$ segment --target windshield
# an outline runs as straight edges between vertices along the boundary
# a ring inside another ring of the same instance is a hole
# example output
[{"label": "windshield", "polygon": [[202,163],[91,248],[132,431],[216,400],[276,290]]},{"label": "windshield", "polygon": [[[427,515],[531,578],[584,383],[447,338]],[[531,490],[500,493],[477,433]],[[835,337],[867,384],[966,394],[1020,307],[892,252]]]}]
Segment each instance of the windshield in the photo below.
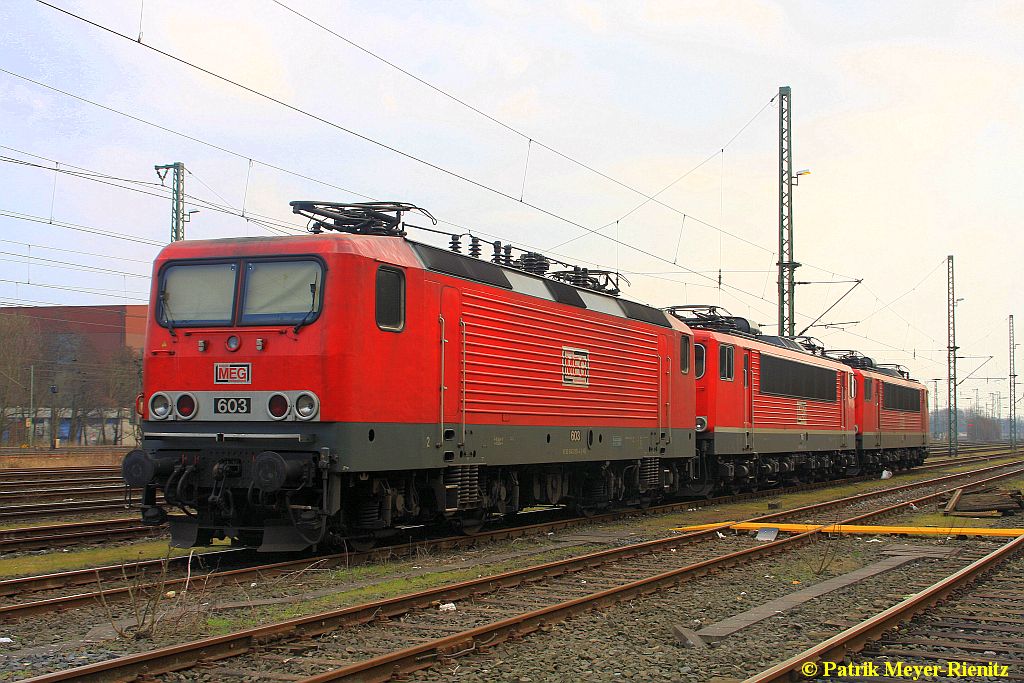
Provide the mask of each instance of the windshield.
[{"label": "windshield", "polygon": [[240,324],[299,324],[313,320],[320,308],[323,277],[321,263],[312,260],[247,262]]},{"label": "windshield", "polygon": [[159,299],[160,322],[173,327],[227,325],[232,324],[237,266],[233,263],[215,264],[191,264],[170,266],[163,271]]}]

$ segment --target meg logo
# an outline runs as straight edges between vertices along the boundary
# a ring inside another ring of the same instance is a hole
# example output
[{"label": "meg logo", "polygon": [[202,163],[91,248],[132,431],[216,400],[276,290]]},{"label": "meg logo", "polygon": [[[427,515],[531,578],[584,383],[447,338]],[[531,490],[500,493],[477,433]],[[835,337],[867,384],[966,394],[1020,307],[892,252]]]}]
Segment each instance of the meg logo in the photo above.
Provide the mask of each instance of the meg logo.
[{"label": "meg logo", "polygon": [[214,384],[251,384],[251,363],[216,363],[214,366]]},{"label": "meg logo", "polygon": [[562,346],[562,363],[563,385],[572,386],[589,386],[589,351],[584,349],[580,349]]}]

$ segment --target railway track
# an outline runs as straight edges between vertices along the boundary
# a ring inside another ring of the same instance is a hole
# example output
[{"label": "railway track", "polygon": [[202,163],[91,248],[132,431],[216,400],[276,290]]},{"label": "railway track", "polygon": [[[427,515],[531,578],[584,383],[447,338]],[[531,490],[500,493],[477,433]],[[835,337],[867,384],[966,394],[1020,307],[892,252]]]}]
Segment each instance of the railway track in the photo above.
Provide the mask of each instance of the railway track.
[{"label": "railway track", "polygon": [[[125,509],[125,491],[118,468],[97,467],[35,470],[0,470],[0,519],[10,519],[54,516],[88,512]],[[922,468],[927,469],[955,463],[967,463],[1009,452],[1006,446],[979,445],[962,447],[958,457],[933,460]],[[137,499],[140,492],[134,489],[130,494]]]},{"label": "railway track", "polygon": [[[15,491],[26,486],[43,484],[75,487],[93,484],[117,484],[122,482],[119,467],[98,466],[92,467],[0,469],[0,493],[7,491]],[[1008,450],[1008,444],[980,444],[960,445],[959,457],[973,455],[980,451],[986,452]],[[944,445],[931,445],[929,449],[929,464],[956,459],[947,459],[942,456],[947,452]]]},{"label": "railway track", "polygon": [[[635,597],[735,564],[749,562],[818,540],[819,529],[769,543],[738,548],[724,555],[701,544],[707,539],[718,539],[722,527],[593,553],[393,598],[315,615],[33,678],[36,682],[130,680],[133,676],[185,669],[199,662],[258,652],[260,660],[274,662],[276,672],[291,671],[290,676],[309,676],[308,681],[343,680],[385,680],[397,673],[412,671],[432,665],[436,661],[519,636],[574,614]],[[874,499],[896,496],[899,502],[873,508],[841,522],[854,523],[932,501],[970,478],[973,486],[1023,473],[1024,468],[1003,465],[965,473],[959,473],[757,517],[751,521],[767,522],[796,517],[807,519],[837,508],[848,509]],[[439,625],[435,605],[460,600],[459,618]],[[909,491],[931,490],[914,500],[905,500]],[[314,638],[326,634],[336,635],[345,628],[344,639]],[[510,617],[511,606],[529,608]],[[345,643],[341,652],[330,648],[333,642]],[[243,675],[259,673],[243,667]],[[253,666],[251,658],[244,660],[244,667]],[[674,552],[685,545],[687,553]]]},{"label": "railway track", "polygon": [[143,526],[139,519],[133,517],[116,519],[66,523],[53,525],[15,528],[0,531],[0,553],[59,547],[90,542],[105,542],[159,535],[166,532],[162,527]]},{"label": "railway track", "polygon": [[[57,482],[54,487],[0,491],[0,505],[6,507],[12,504],[16,505],[23,502],[62,502],[66,501],[89,502],[96,500],[110,500],[120,496],[123,500],[125,492],[125,486],[123,482],[112,484],[95,484],[80,486],[60,486],[61,482]],[[134,495],[138,496],[139,492],[135,490]]]},{"label": "railway track", "polygon": [[[163,527],[145,527],[135,518],[119,518],[85,523],[62,524],[16,528],[0,531],[0,553],[41,549],[58,545],[63,546],[153,536],[163,533]],[[124,486],[119,486],[122,498],[93,501],[63,501],[56,503],[25,504],[14,506],[0,506],[0,518],[44,517],[50,515],[125,509]],[[834,485],[837,482],[820,482],[813,484],[719,497],[704,501],[686,501],[651,507],[648,512],[669,512],[701,506],[724,503],[749,498],[784,495],[789,493]],[[939,460],[907,471],[913,473],[981,462],[1009,455],[1009,448],[988,450],[969,456],[962,456],[952,460]],[[608,513],[598,516],[598,520],[612,519],[636,511],[628,510]],[[105,524],[110,524],[110,533],[104,538],[103,531]],[[849,482],[865,480],[869,477],[845,479]],[[407,544],[417,540],[410,537],[403,541]],[[570,523],[579,523],[580,519],[575,517]]]},{"label": "railway track", "polygon": [[123,494],[124,489],[122,485],[121,490],[121,497],[95,500],[79,500],[63,501],[52,503],[29,503],[14,505],[0,505],[0,519],[38,518],[69,515],[80,513],[116,510],[123,511],[129,507]]},{"label": "railway track", "polygon": [[[981,668],[968,676],[962,673],[954,678],[971,678],[988,675],[997,679],[1010,678],[1022,680],[1020,668],[1024,663],[1024,619],[1019,615],[1024,615],[1024,540],[1024,535],[1006,543],[990,553],[889,608],[749,679],[745,683],[772,683],[778,681],[808,680],[825,671],[826,662],[852,662],[856,653],[858,662],[880,661],[880,671],[886,671],[884,659],[907,666],[935,666],[945,662],[959,662]],[[990,664],[1006,665],[1012,673],[1000,674],[994,669],[981,669]]]},{"label": "railway track", "polygon": [[68,477],[75,478],[120,477],[120,467],[95,466],[93,467],[41,468],[13,469],[0,470],[0,483],[36,481],[42,479],[64,479]]},{"label": "railway track", "polygon": [[[506,528],[490,529],[468,537],[462,536],[436,538],[409,536],[400,541],[366,553],[348,552],[329,556],[350,565],[371,561],[385,553],[398,554],[429,546],[444,549],[491,540],[504,540],[515,534],[529,535],[552,529],[558,530],[586,522],[612,521],[632,514],[664,514],[692,508],[723,504],[748,499],[771,497],[832,486],[836,482],[819,482],[791,487],[724,496],[703,500],[674,502],[641,510],[618,510],[586,518],[576,517]],[[0,553],[38,549],[55,546],[155,536],[164,532],[164,527],[143,527],[136,518],[119,518],[110,520],[14,528],[0,531]],[[942,468],[952,464],[961,465],[986,461],[1001,454],[988,454],[959,459],[955,463],[937,462],[913,469],[910,473]],[[138,563],[118,566],[118,573],[126,569],[134,573]],[[54,577],[46,577],[45,587],[51,587]],[[27,591],[31,583],[22,583],[22,591]]]}]

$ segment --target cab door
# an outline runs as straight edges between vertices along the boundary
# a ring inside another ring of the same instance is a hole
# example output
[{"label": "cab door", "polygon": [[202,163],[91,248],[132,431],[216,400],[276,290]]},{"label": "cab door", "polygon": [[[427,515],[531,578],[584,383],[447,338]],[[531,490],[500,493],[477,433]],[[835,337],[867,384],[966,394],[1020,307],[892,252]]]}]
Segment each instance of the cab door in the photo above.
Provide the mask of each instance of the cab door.
[{"label": "cab door", "polygon": [[753,417],[753,385],[751,369],[751,351],[748,349],[743,349],[742,371],[743,380],[743,426],[745,437],[745,450],[754,450]]},{"label": "cab door", "polygon": [[842,434],[842,448],[849,448],[847,429],[848,431],[849,419],[848,411],[853,405],[853,395],[855,391],[854,377],[853,373],[841,372],[842,401],[841,406],[840,427]]},{"label": "cab door", "polygon": [[440,401],[439,422],[440,436],[446,448],[454,446],[463,427],[464,415],[464,395],[465,391],[464,372],[465,331],[461,316],[461,294],[456,288],[444,286],[441,290],[440,314],[438,319],[440,347],[440,374],[439,397]]},{"label": "cab door", "polygon": [[879,380],[872,380],[875,384],[875,391],[873,395],[875,400],[874,408],[876,416],[876,426],[875,446],[880,448],[883,442],[882,427],[883,383]]}]

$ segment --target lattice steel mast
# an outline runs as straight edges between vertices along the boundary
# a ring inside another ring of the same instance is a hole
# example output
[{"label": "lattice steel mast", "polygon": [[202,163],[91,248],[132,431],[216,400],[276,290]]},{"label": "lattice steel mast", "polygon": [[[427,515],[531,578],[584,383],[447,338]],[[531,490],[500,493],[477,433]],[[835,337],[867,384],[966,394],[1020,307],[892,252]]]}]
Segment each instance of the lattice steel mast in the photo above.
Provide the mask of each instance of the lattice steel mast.
[{"label": "lattice steel mast", "polygon": [[791,115],[791,87],[782,85],[779,90],[779,239],[778,284],[778,335],[791,337],[795,335],[795,269],[800,265],[794,261],[792,191],[794,178],[792,160]]},{"label": "lattice steel mast", "polygon": [[173,171],[171,184],[172,190],[171,242],[185,240],[185,224],[188,218],[185,212],[184,177],[185,168],[181,161],[166,165],[159,165],[154,167],[161,181],[165,178],[168,170]]},{"label": "lattice steel mast", "polygon": [[1016,453],[1017,443],[1017,425],[1016,402],[1016,386],[1015,359],[1015,342],[1014,317],[1011,313],[1009,316],[1009,381],[1010,393],[1009,400],[1010,440],[1012,452]]},{"label": "lattice steel mast", "polygon": [[948,353],[947,366],[948,388],[948,453],[951,457],[957,453],[958,430],[957,401],[956,357],[957,349],[955,335],[955,310],[957,301],[955,296],[954,277],[954,256],[949,254],[947,263],[948,279],[948,311],[947,315],[948,327]]}]

